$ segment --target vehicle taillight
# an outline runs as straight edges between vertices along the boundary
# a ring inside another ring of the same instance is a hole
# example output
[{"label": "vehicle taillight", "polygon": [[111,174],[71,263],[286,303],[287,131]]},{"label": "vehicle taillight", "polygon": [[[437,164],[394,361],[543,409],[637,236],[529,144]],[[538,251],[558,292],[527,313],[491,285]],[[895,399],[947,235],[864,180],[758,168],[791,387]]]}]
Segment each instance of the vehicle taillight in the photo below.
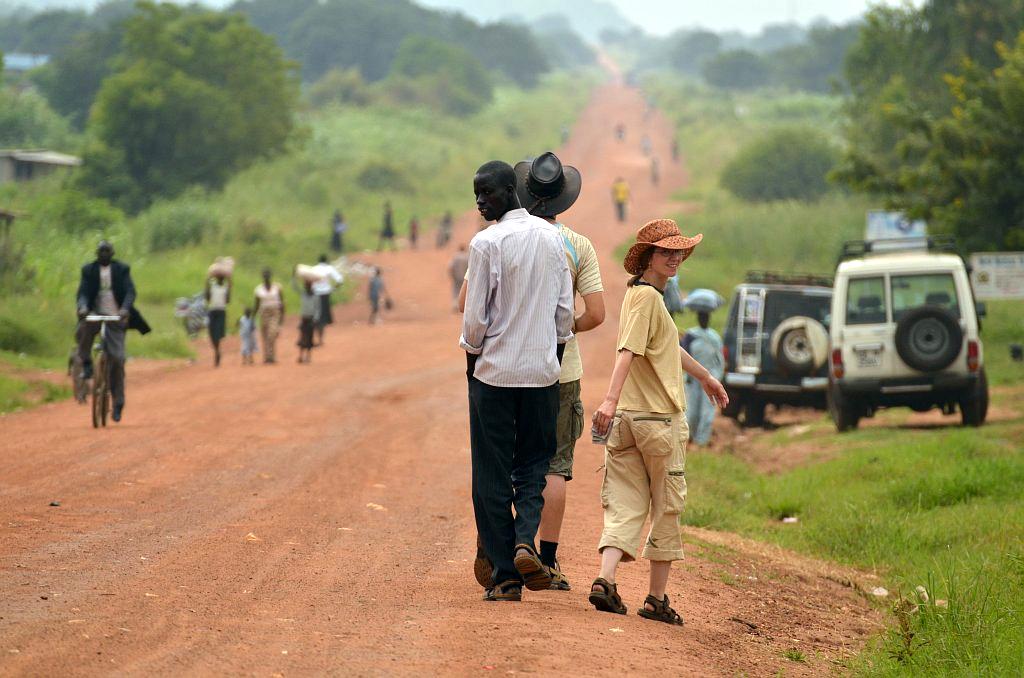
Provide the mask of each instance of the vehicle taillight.
[{"label": "vehicle taillight", "polygon": [[841,349],[833,349],[831,359],[833,376],[837,379],[841,379],[845,373],[843,362]]},{"label": "vehicle taillight", "polygon": [[979,345],[977,341],[972,340],[967,343],[967,365],[969,370],[973,372],[977,371],[979,367]]}]

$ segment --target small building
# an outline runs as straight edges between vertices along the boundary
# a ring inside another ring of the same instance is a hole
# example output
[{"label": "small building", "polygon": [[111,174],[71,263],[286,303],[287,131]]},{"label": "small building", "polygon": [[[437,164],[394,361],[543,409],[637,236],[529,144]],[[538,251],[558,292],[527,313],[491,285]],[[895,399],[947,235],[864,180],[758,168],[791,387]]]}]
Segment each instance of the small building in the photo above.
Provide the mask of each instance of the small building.
[{"label": "small building", "polygon": [[79,166],[83,163],[78,157],[52,151],[40,149],[32,150],[0,150],[0,184],[16,181],[26,181],[50,174],[55,171]]}]

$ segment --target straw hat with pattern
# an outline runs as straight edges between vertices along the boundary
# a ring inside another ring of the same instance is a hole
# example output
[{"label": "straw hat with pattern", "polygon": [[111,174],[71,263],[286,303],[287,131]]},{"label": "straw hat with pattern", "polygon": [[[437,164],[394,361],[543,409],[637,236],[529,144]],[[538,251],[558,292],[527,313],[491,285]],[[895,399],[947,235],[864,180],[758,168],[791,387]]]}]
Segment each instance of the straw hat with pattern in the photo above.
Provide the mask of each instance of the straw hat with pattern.
[{"label": "straw hat with pattern", "polygon": [[703,235],[687,236],[682,235],[676,222],[670,219],[658,219],[649,222],[638,230],[635,244],[631,246],[624,259],[623,265],[626,271],[632,275],[639,275],[643,273],[640,263],[641,255],[651,247],[683,251],[683,261],[691,255],[695,247],[702,241]]}]

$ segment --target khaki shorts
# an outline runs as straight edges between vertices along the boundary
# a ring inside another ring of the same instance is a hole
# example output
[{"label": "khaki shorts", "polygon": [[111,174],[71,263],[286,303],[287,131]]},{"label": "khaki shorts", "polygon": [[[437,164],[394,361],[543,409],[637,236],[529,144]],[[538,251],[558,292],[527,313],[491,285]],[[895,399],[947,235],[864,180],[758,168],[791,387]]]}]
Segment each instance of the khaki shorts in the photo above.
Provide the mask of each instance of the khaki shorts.
[{"label": "khaki shorts", "polygon": [[559,409],[557,423],[557,445],[555,454],[550,463],[547,475],[557,475],[565,477],[567,481],[572,480],[572,475],[575,443],[582,436],[584,414],[583,405],[580,398],[580,380],[559,384]]},{"label": "khaki shorts", "polygon": [[679,518],[686,497],[685,464],[685,447],[689,433],[684,412],[670,414],[621,410],[616,413],[606,448],[604,480],[601,495],[604,512],[604,527],[598,551],[610,546],[622,550],[626,561],[635,560],[645,521],[650,517],[651,527],[642,554],[647,560],[670,561],[683,558]]}]

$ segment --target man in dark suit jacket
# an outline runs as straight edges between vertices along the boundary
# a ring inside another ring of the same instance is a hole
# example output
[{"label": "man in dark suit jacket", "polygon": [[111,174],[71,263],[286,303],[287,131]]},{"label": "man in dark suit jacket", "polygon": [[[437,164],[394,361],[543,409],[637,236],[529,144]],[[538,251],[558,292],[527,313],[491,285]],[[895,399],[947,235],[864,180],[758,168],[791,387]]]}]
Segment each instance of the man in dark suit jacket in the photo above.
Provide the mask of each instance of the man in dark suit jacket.
[{"label": "man in dark suit jacket", "polygon": [[85,378],[92,377],[91,349],[96,335],[100,330],[100,324],[85,322],[84,317],[91,314],[119,316],[121,321],[107,323],[105,348],[110,368],[110,384],[113,401],[112,419],[119,422],[125,402],[124,371],[126,329],[134,329],[145,335],[151,329],[134,306],[136,292],[130,273],[130,266],[113,259],[114,247],[105,240],[98,243],[96,260],[83,266],[77,294],[77,310],[80,320],[76,334]]}]

